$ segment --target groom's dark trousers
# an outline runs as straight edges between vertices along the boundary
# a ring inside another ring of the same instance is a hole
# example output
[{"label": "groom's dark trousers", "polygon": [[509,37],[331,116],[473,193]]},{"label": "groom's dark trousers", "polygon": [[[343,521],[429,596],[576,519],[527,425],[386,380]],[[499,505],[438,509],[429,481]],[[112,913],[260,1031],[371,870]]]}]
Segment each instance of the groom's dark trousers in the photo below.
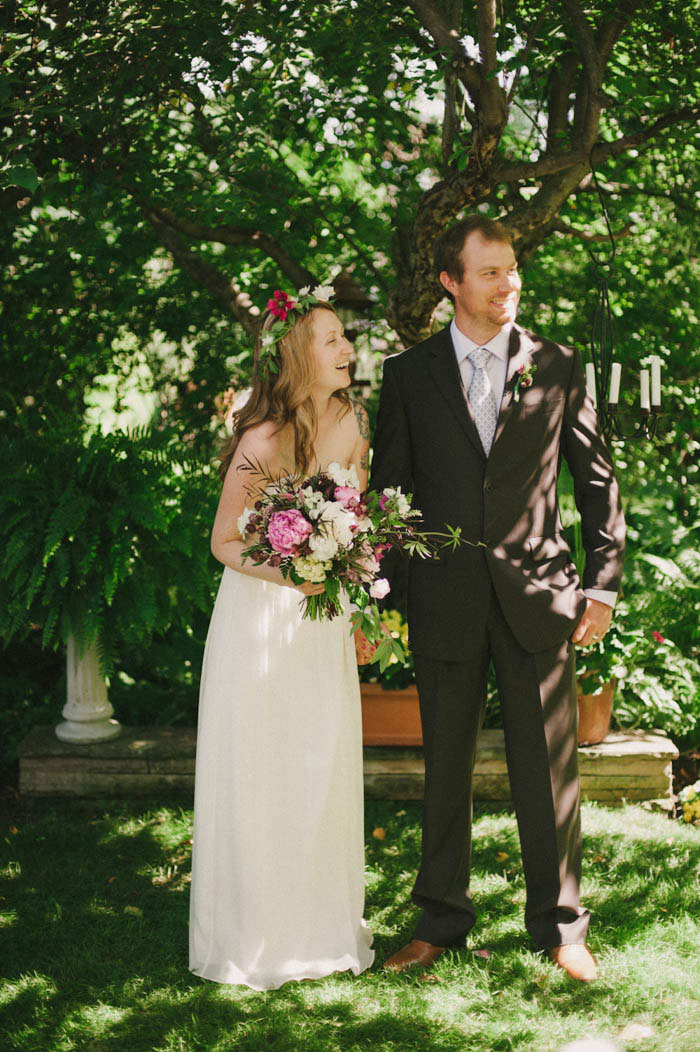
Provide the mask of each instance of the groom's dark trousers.
[{"label": "groom's dark trousers", "polygon": [[[375,435],[371,486],[375,489],[400,485],[422,512],[426,531],[444,531],[446,524],[461,528],[463,538],[480,546],[463,545],[432,560],[412,559],[409,567],[408,618],[420,700],[426,768],[422,860],[412,897],[423,908],[414,936],[438,946],[461,945],[476,917],[469,890],[473,765],[485,701],[489,662],[494,666],[502,710],[508,769],[519,829],[527,893],[526,927],[541,948],[585,941],[589,915],[579,904],[581,848],[577,759],[574,654],[569,639],[587,605],[583,588],[618,591],[622,567],[624,524],[613,468],[588,397],[579,354],[514,326],[511,336],[507,377],[493,444],[486,457],[464,393],[448,329],[386,362]],[[586,564],[582,587],[562,532],[557,499],[557,481],[562,458],[569,464],[581,518]],[[529,362],[535,366],[533,386],[516,393],[518,369]]]},{"label": "groom's dark trousers", "polygon": [[473,768],[486,691],[489,662],[493,660],[501,706],[511,789],[517,817],[527,892],[525,924],[534,941],[543,948],[567,942],[585,942],[589,913],[579,907],[580,856],[581,851],[576,733],[576,704],[573,649],[567,642],[532,655],[519,646],[503,617],[496,595],[492,591],[482,622],[471,640],[469,662],[443,662],[417,653],[415,664],[420,699],[426,773],[423,832],[423,860],[412,896],[424,909],[414,936],[438,946],[461,945],[476,916],[469,891]]}]

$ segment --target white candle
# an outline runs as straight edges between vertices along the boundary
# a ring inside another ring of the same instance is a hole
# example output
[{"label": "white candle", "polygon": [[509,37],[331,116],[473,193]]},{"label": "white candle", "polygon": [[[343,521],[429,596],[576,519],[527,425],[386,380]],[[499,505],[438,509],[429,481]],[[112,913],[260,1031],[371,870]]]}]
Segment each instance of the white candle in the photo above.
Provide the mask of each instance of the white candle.
[{"label": "white candle", "polygon": [[650,411],[650,386],[649,371],[643,368],[640,372],[640,403],[642,411]]},{"label": "white candle", "polygon": [[621,378],[621,364],[613,361],[611,369],[611,377],[609,399],[609,404],[617,404],[619,401],[619,397]]},{"label": "white candle", "polygon": [[652,356],[651,361],[651,404],[655,407],[659,407],[661,403],[661,360],[659,356]]},{"label": "white candle", "polygon": [[593,363],[587,363],[585,368],[586,376],[586,385],[589,396],[593,403],[594,407],[597,406],[596,394],[595,371]]}]

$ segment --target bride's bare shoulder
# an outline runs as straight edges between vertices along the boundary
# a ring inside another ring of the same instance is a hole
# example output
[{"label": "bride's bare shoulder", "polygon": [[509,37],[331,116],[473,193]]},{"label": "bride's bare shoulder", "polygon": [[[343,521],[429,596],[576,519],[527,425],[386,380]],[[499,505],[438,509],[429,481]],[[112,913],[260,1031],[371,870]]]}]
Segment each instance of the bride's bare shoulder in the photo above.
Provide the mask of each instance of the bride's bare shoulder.
[{"label": "bride's bare shoulder", "polygon": [[284,467],[284,434],[279,425],[271,421],[264,421],[245,430],[238,443],[228,473],[244,483],[246,488],[264,488],[268,481],[276,477]]},{"label": "bride's bare shoulder", "polygon": [[279,424],[270,420],[265,420],[246,429],[237,445],[236,452],[253,453],[266,450],[272,452],[280,446],[281,430]]}]

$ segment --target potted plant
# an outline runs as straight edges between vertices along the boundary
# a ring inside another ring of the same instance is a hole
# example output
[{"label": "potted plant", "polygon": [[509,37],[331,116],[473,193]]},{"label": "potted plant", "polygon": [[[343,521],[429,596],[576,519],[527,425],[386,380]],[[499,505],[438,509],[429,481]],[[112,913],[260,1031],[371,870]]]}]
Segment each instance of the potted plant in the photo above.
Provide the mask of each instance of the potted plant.
[{"label": "potted plant", "polygon": [[393,745],[422,746],[422,735],[417,688],[415,684],[413,659],[408,644],[408,625],[398,610],[385,610],[381,615],[382,625],[395,643],[385,661],[359,666],[362,709],[363,731],[363,744],[368,745]]},{"label": "potted plant", "polygon": [[40,628],[43,648],[66,646],[68,699],[57,735],[63,740],[75,743],[103,740],[120,732],[107,696],[107,678],[117,645],[142,650],[154,635],[174,623],[187,624],[192,610],[211,604],[211,583],[206,525],[215,497],[206,465],[186,462],[187,452],[174,436],[158,431],[85,435],[69,421],[57,422],[42,435],[22,434],[4,438],[0,446],[0,582],[2,635],[6,644]]},{"label": "potted plant", "polygon": [[604,640],[585,650],[577,651],[576,661],[577,675],[578,745],[595,744],[603,741],[609,732],[616,684],[617,652],[614,642],[616,630],[613,624]]}]

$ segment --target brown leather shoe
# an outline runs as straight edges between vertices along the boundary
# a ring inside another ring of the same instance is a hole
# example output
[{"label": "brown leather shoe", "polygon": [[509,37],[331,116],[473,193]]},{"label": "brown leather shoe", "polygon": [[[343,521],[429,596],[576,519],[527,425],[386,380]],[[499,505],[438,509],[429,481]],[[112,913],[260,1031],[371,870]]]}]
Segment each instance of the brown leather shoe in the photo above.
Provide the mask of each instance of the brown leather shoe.
[{"label": "brown leather shoe", "polygon": [[597,965],[591,953],[584,944],[566,944],[555,947],[549,951],[549,955],[556,965],[562,968],[575,980],[589,982],[597,979]]},{"label": "brown leather shoe", "polygon": [[430,968],[443,953],[446,948],[433,945],[425,941],[413,939],[409,944],[386,960],[383,967],[387,970],[399,973],[414,967],[420,967],[424,969]]}]

